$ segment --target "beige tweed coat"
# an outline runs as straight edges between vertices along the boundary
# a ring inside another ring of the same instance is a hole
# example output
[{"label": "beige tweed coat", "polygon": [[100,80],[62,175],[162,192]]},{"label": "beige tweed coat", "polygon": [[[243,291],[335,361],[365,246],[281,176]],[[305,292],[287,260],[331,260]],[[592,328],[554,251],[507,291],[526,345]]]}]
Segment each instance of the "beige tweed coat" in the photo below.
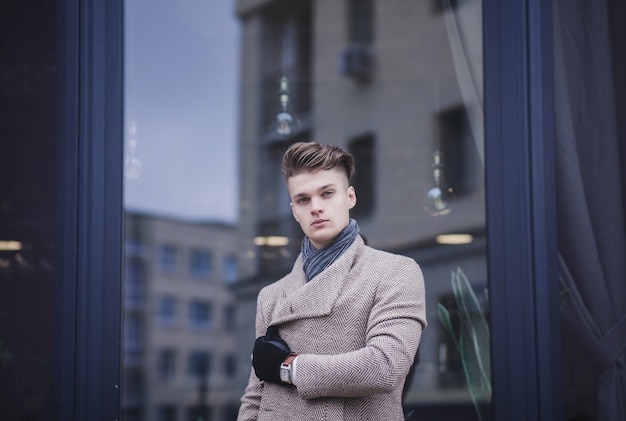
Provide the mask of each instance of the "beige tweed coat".
[{"label": "beige tweed coat", "polygon": [[261,290],[257,300],[256,337],[264,335],[269,325],[277,325],[281,336],[297,354],[296,385],[281,385],[260,381],[252,369],[248,386],[242,398],[238,421],[252,420],[265,421],[336,421],[342,420],[361,421],[391,421],[402,420],[401,395],[405,378],[413,362],[422,332],[426,328],[424,283],[420,267],[410,258],[376,250],[365,245],[361,237],[357,236],[355,242],[329,267],[308,283],[304,274],[301,255],[296,261],[290,274]]}]

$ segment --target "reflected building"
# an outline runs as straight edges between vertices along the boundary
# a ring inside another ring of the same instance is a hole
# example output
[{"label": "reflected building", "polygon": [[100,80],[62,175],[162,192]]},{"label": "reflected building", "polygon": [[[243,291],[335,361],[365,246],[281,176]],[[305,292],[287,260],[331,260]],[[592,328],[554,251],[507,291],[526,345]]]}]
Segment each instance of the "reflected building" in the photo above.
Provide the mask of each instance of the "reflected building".
[{"label": "reflected building", "polygon": [[[460,406],[466,412],[472,405],[453,343],[438,323],[437,302],[447,303],[455,316],[451,287],[451,272],[460,267],[471,281],[479,296],[487,287],[486,263],[482,111],[478,108],[482,100],[481,5],[480,1],[444,2],[371,1],[367,0],[325,1],[238,0],[235,7],[241,23],[241,63],[239,143],[240,159],[240,215],[238,227],[238,244],[241,278],[233,287],[242,321],[237,334],[240,365],[248,367],[253,342],[256,297],[260,289],[288,272],[299,252],[303,233],[292,217],[280,167],[282,155],[291,142],[311,140],[339,145],[353,153],[358,168],[353,180],[358,200],[353,214],[370,246],[413,257],[421,266],[426,279],[428,328],[421,343],[416,367],[408,386],[406,406]],[[458,34],[469,21],[478,29],[474,38]],[[241,369],[237,380],[242,393],[250,373]],[[464,58],[465,71],[459,65],[459,50],[472,53]],[[441,236],[462,233],[463,237]]]},{"label": "reflected building", "polygon": [[232,334],[236,323],[236,310],[228,284],[234,282],[238,276],[236,233],[234,226],[222,223],[204,222],[191,222],[132,212],[125,214],[125,256],[123,368],[123,387],[122,410],[125,420],[159,420],[163,421],[186,420],[228,420],[233,418],[238,406],[239,390],[235,381],[239,368],[236,356],[236,345]]}]

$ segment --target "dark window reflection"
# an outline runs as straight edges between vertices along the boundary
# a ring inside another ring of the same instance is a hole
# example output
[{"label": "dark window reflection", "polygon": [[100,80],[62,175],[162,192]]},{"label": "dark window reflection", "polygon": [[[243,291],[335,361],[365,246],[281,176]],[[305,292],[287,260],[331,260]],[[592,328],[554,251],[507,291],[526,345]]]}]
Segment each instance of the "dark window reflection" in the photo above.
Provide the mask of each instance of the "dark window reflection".
[{"label": "dark window reflection", "polygon": [[166,244],[161,246],[160,253],[160,260],[161,270],[166,273],[172,273],[176,271],[177,260],[177,256],[178,252],[177,247],[171,244]]},{"label": "dark window reflection", "polygon": [[375,197],[375,174],[374,161],[375,157],[374,142],[374,134],[367,134],[349,142],[349,149],[358,164],[355,175],[352,179],[352,184],[358,193],[357,205],[352,211],[351,215],[354,217],[363,217],[371,215],[374,209]]},{"label": "dark window reflection", "polygon": [[0,419],[48,419],[50,414],[53,301],[53,285],[55,164],[56,68],[56,6],[54,1],[16,2],[3,2],[0,24],[2,31],[0,90],[0,211]]},{"label": "dark window reflection", "polygon": [[199,249],[191,250],[190,261],[190,272],[194,277],[201,278],[207,278],[211,276],[211,271],[212,267],[211,256],[209,251]]},{"label": "dark window reflection", "polygon": [[160,378],[164,380],[169,380],[175,375],[176,365],[176,349],[164,349],[159,352],[158,357],[157,373]]}]

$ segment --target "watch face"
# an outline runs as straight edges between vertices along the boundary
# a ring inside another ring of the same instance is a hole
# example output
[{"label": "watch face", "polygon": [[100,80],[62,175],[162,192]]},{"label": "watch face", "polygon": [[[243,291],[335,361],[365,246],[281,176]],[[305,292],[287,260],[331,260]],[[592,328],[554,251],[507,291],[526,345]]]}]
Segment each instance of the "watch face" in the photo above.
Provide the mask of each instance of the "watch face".
[{"label": "watch face", "polygon": [[282,382],[287,383],[289,382],[289,370],[290,369],[281,367],[280,370],[280,377]]}]

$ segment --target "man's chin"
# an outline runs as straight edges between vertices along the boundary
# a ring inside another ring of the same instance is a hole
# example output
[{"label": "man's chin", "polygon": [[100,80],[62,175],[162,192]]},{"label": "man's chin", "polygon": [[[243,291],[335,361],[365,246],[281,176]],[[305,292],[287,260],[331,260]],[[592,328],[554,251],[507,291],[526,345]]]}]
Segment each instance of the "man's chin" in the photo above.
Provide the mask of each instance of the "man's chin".
[{"label": "man's chin", "polygon": [[[309,238],[314,246],[318,249],[324,248],[328,246],[333,240],[336,236],[328,235],[311,235],[313,236],[309,236]],[[320,234],[322,233],[317,233]]]}]

